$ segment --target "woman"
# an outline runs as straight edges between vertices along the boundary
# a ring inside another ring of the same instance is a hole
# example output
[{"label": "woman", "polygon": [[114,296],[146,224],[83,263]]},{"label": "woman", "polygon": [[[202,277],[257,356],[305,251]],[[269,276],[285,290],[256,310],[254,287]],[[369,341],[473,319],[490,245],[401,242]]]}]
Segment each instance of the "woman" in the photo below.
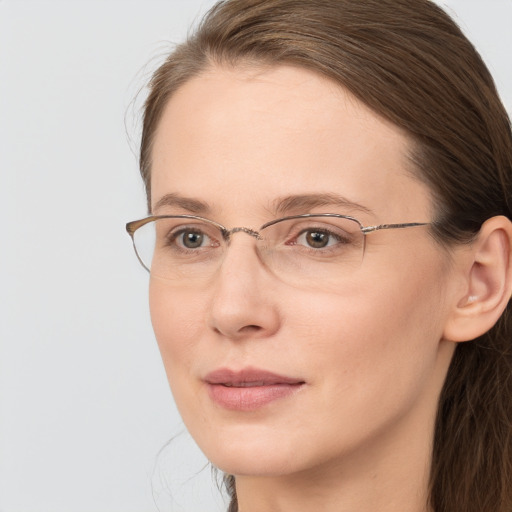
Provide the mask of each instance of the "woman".
[{"label": "woman", "polygon": [[173,52],[153,76],[145,109],[140,161],[151,217],[128,224],[140,260],[150,271],[150,305],[154,329],[177,406],[192,436],[213,464],[223,470],[232,499],[229,511],[480,511],[512,511],[512,342],[509,330],[508,300],[511,294],[511,213],[512,139],[510,124],[485,64],[457,27],[439,7],[427,0],[227,0],[212,9],[194,34]]}]

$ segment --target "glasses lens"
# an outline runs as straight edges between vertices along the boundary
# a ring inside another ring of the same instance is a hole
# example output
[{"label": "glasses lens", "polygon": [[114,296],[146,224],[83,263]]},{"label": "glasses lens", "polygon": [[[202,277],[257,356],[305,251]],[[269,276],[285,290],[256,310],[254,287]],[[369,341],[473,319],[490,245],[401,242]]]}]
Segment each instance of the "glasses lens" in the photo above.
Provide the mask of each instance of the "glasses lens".
[{"label": "glasses lens", "polygon": [[365,239],[359,223],[350,218],[331,216],[325,215],[284,219],[270,225],[262,230],[265,248],[269,264],[281,277],[298,285],[303,284],[308,287],[324,287],[330,283],[335,283],[338,277],[346,277],[350,271],[360,266],[363,256]]},{"label": "glasses lens", "polygon": [[134,236],[135,249],[140,261],[153,276],[169,279],[186,279],[196,277],[203,277],[211,274],[215,265],[220,261],[225,244],[222,232],[219,227],[202,220],[183,218],[160,218],[144,225],[136,230]]}]

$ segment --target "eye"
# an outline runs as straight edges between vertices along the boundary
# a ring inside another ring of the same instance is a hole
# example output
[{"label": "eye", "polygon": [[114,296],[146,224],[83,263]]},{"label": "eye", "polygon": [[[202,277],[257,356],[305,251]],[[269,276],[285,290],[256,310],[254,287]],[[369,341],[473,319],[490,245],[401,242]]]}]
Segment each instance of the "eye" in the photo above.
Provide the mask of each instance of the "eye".
[{"label": "eye", "polygon": [[189,231],[191,230],[180,233],[178,239],[183,246],[189,249],[195,249],[202,246],[208,239],[207,235],[203,233],[196,231]]},{"label": "eye", "polygon": [[175,253],[183,255],[195,253],[201,253],[210,249],[221,246],[222,234],[216,231],[215,227],[209,225],[204,223],[194,223],[186,225],[182,224],[173,225],[173,218],[170,222],[163,218],[159,236],[157,232],[157,239],[161,239],[160,247],[165,248],[172,249]]},{"label": "eye", "polygon": [[[146,245],[152,249],[150,254],[147,258],[154,269],[157,261],[162,266],[178,264],[191,264],[212,261],[223,253],[222,249],[224,245],[223,232],[215,226],[208,223],[194,220],[184,223],[182,218],[165,217],[156,220],[155,225],[154,238],[147,237]],[[143,243],[142,239],[139,245]]]},{"label": "eye", "polygon": [[211,247],[215,245],[212,239],[203,231],[196,228],[184,228],[174,231],[170,236],[170,241],[185,249],[198,249],[204,247]]},{"label": "eye", "polygon": [[346,243],[348,243],[348,239],[342,237],[338,234],[325,229],[315,228],[309,228],[311,229],[304,230],[297,236],[295,244],[303,245],[315,249],[321,249],[335,245]]}]

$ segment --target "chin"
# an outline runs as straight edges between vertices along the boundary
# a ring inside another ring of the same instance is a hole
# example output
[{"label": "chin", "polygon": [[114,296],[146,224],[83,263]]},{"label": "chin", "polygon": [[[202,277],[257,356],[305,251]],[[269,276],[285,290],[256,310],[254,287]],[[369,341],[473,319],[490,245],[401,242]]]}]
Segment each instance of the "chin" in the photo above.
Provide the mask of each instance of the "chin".
[{"label": "chin", "polygon": [[282,457],[274,453],[267,453],[271,451],[263,450],[258,453],[247,453],[219,454],[210,459],[214,465],[225,473],[237,476],[245,476],[274,477],[287,475],[298,472],[303,468],[297,467],[285,456]]},{"label": "chin", "polygon": [[234,429],[230,429],[217,436],[205,435],[203,430],[197,437],[195,432],[191,431],[192,436],[200,448],[213,465],[226,473],[234,475],[275,476],[287,474],[299,470],[300,463],[297,457],[302,451],[297,449],[297,443],[287,435],[274,431],[267,432],[266,429],[255,429],[248,426],[239,425]]}]

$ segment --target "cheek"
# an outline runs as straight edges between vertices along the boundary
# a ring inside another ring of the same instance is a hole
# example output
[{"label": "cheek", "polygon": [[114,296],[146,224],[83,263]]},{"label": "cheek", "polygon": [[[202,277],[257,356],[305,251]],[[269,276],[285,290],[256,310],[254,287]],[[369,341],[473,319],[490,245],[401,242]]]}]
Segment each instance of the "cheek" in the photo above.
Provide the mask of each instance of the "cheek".
[{"label": "cheek", "polygon": [[402,266],[398,271],[376,279],[369,274],[361,275],[337,294],[310,297],[297,303],[299,295],[295,295],[293,318],[288,326],[291,335],[308,355],[308,371],[328,393],[324,394],[323,410],[342,411],[334,406],[336,402],[346,404],[352,412],[359,411],[363,417],[369,409],[395,411],[399,407],[410,406],[423,391],[436,388],[439,343],[442,336],[443,318],[443,271],[434,261],[423,266],[424,272],[419,275],[415,269]]},{"label": "cheek", "polygon": [[151,317],[153,328],[170,384],[178,371],[187,372],[192,366],[194,359],[194,352],[197,343],[200,339],[204,324],[204,306],[199,293],[195,291],[178,291],[165,282],[157,279],[150,279],[149,300]]}]

